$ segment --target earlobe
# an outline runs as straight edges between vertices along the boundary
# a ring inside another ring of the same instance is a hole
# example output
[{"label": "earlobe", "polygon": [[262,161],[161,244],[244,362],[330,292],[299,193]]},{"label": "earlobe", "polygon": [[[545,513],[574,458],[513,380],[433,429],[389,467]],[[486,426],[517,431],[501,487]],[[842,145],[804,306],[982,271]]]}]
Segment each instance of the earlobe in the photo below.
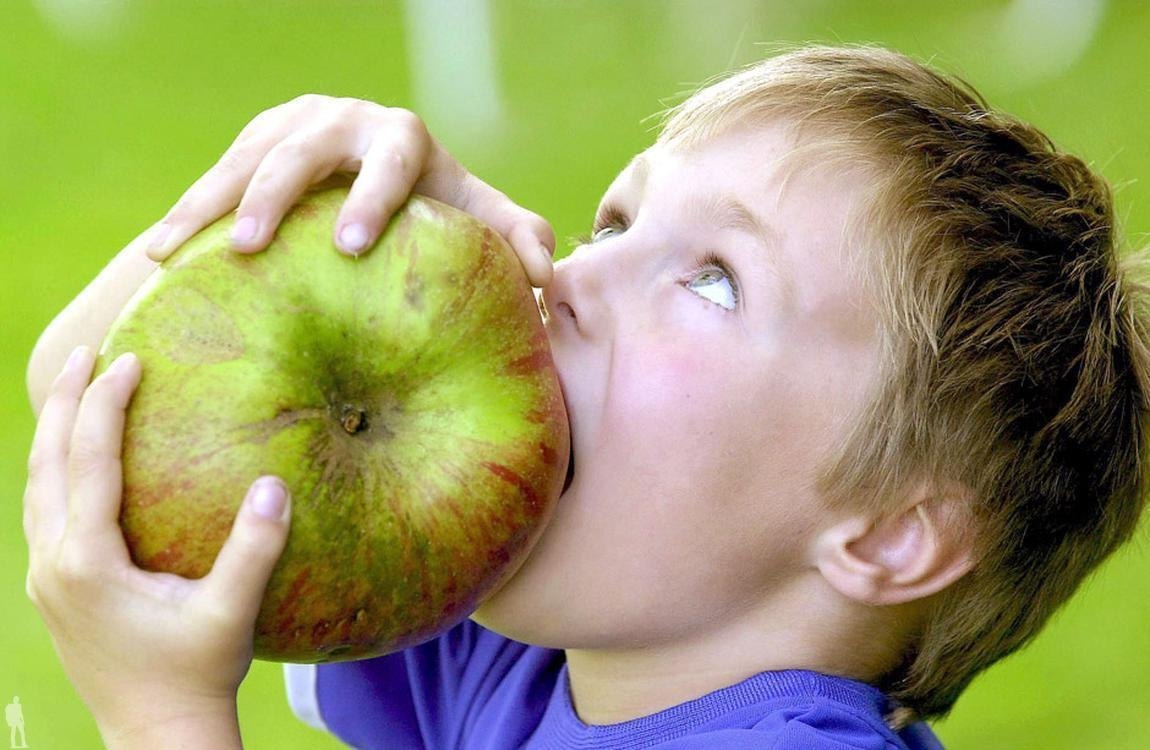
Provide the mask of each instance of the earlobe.
[{"label": "earlobe", "polygon": [[842,521],[823,532],[818,544],[816,564],[827,582],[845,596],[865,604],[876,605],[900,604],[927,597],[942,590],[967,573],[974,566],[970,529],[957,520],[966,514],[955,514],[966,496],[950,494],[944,497],[922,497],[897,515],[875,524],[871,519],[859,516]]}]

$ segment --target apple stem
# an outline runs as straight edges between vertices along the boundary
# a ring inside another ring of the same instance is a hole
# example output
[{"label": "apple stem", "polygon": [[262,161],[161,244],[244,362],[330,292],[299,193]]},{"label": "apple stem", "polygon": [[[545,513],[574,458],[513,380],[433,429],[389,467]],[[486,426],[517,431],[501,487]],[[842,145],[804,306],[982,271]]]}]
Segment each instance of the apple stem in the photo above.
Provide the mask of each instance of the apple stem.
[{"label": "apple stem", "polygon": [[344,430],[349,434],[355,434],[367,428],[366,419],[366,414],[364,410],[351,405],[344,405],[341,414],[341,424]]}]

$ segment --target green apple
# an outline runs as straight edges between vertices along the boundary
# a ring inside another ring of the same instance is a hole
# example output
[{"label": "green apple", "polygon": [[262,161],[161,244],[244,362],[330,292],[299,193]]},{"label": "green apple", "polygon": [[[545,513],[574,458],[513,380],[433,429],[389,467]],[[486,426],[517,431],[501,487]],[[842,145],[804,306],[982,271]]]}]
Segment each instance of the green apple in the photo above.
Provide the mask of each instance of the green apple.
[{"label": "green apple", "polygon": [[254,632],[255,655],[263,659],[298,662],[337,661],[383,654],[426,641],[462,620],[513,574],[535,544],[568,478],[570,439],[567,412],[534,292],[514,252],[496,232],[465,212],[416,194],[395,214],[376,245],[359,258],[335,250],[330,237],[348,189],[343,185],[307,193],[286,216],[267,250],[253,255],[234,252],[228,238],[235,216],[223,217],[189,240],[142,285],[113,324],[99,352],[97,372],[126,350],[138,355],[143,376],[128,408],[122,449],[124,489],[120,521],[134,563],[143,568],[197,578],[208,573],[250,484],[261,474],[279,475],[292,492],[292,520],[287,546],[270,580]]}]

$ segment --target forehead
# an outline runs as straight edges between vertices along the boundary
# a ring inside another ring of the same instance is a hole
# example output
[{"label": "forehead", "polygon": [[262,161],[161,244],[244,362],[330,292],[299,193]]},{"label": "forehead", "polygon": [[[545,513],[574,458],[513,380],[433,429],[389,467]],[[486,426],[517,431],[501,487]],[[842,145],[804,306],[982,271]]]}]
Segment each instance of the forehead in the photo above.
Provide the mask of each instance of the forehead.
[{"label": "forehead", "polygon": [[860,238],[852,234],[851,220],[867,196],[867,174],[818,138],[801,134],[784,122],[770,122],[748,127],[731,128],[688,148],[675,148],[659,142],[634,157],[614,181],[608,194],[624,191],[631,196],[630,205],[649,208],[652,197],[663,203],[674,218],[712,228],[735,225],[760,228],[768,240],[769,262],[786,282],[796,315],[823,319],[854,334],[870,331],[870,316],[859,315],[866,309],[858,263],[863,261]]},{"label": "forehead", "polygon": [[625,194],[634,210],[652,198],[677,217],[714,227],[739,229],[757,235],[768,246],[782,245],[789,234],[808,230],[804,223],[797,225],[794,220],[806,214],[812,202],[828,201],[818,227],[845,223],[846,216],[835,216],[835,197],[853,197],[851,182],[820,167],[819,142],[803,141],[787,123],[775,121],[749,127],[731,128],[699,142],[681,147],[659,142],[635,156],[617,176],[604,197],[604,203]]}]

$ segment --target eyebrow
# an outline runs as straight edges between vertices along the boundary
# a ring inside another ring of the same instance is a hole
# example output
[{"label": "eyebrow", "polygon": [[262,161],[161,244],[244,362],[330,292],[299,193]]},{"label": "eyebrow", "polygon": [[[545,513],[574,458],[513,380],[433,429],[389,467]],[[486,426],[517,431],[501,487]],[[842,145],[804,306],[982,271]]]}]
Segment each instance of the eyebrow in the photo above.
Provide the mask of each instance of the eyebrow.
[{"label": "eyebrow", "polygon": [[[764,223],[743,203],[730,194],[710,194],[690,207],[690,212],[694,217],[719,229],[729,229],[739,231],[752,237],[761,245],[763,259],[789,293],[790,281],[779,264],[777,254],[781,241],[781,236],[778,230]],[[629,162],[626,169],[630,170],[630,180],[642,197],[650,169],[650,162],[641,152]]]},{"label": "eyebrow", "polygon": [[[757,239],[767,253],[769,262],[774,265],[775,258],[771,256],[780,242],[779,232],[760,221],[746,205],[731,195],[716,195],[712,194],[692,205],[691,212],[693,216],[720,229],[732,229],[748,234]],[[630,170],[630,181],[640,189],[640,196],[645,186],[650,166],[644,154],[640,153],[633,158],[626,167]]]},{"label": "eyebrow", "polygon": [[778,233],[774,229],[762,223],[742,202],[730,195],[717,195],[711,194],[691,206],[691,212],[699,218],[721,229],[732,229],[751,235],[762,245],[767,260],[774,265],[779,239]]}]

